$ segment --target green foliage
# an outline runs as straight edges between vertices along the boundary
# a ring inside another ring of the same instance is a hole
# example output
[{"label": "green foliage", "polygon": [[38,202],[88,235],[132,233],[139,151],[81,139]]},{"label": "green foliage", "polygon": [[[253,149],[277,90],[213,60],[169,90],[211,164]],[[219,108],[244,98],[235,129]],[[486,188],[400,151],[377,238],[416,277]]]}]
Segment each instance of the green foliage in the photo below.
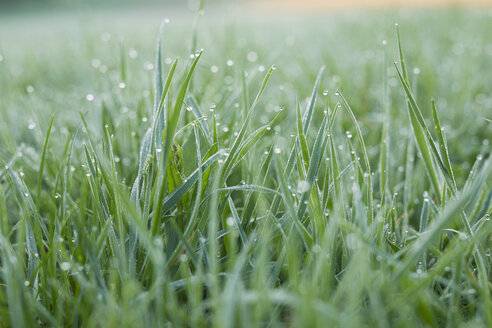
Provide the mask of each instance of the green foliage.
[{"label": "green foliage", "polygon": [[[192,27],[162,23],[155,54],[153,43],[158,25],[132,25],[113,40],[109,32],[87,30],[77,36],[76,44],[48,38],[49,45],[0,43],[0,285],[0,326],[27,327],[111,327],[160,326],[221,327],[291,326],[302,327],[427,327],[492,327],[492,167],[490,149],[492,99],[488,93],[492,37],[490,18],[481,12],[439,12],[439,22],[420,31],[430,14],[414,12],[401,16],[403,33],[395,38],[393,27],[381,28],[379,13],[358,17],[358,24],[351,23],[351,16],[337,18],[327,27],[300,19],[296,36],[285,31],[283,22],[257,20],[225,23],[228,34],[218,32],[214,18],[201,17],[202,1]],[[447,31],[450,22],[470,22],[460,30]],[[390,46],[380,47],[381,36],[388,35]],[[394,67],[388,59],[399,58]]]}]

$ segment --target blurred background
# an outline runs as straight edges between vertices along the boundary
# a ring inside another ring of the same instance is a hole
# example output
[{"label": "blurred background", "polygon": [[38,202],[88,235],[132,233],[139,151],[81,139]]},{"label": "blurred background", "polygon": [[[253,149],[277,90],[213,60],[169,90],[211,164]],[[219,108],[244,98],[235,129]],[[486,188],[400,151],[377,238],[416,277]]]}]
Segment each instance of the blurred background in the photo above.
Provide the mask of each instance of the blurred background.
[{"label": "blurred background", "polygon": [[[341,1],[337,0],[231,0],[227,1],[221,0],[209,0],[206,5],[216,4],[217,5],[232,4],[244,7],[287,9],[296,9],[313,10],[343,8],[359,8],[398,7],[421,7],[444,6],[492,6],[492,0],[345,0]],[[0,5],[3,10],[17,10],[59,8],[90,8],[94,9],[106,6],[116,7],[135,6],[162,6],[181,7],[195,3],[195,0],[0,0]]]}]

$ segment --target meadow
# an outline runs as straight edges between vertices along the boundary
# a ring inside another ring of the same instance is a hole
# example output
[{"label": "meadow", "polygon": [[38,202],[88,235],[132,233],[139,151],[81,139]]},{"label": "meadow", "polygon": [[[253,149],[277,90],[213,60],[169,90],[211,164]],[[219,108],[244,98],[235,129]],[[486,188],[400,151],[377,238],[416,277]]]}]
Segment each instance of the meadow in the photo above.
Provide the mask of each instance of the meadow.
[{"label": "meadow", "polygon": [[184,12],[172,10],[69,11],[0,15],[0,327],[492,327],[492,164],[490,159],[492,136],[492,11],[464,9],[354,11],[308,14],[245,13],[231,6],[221,11],[208,8]]}]

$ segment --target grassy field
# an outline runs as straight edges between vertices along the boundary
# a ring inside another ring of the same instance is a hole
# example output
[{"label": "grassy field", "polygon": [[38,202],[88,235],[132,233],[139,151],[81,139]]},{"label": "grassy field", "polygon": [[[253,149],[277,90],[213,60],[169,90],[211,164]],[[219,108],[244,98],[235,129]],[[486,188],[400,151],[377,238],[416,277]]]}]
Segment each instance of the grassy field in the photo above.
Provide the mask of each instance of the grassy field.
[{"label": "grassy field", "polygon": [[277,17],[269,13],[251,17],[232,7],[222,12],[208,7],[204,16],[167,10],[38,13],[0,15],[0,327],[492,327],[492,165],[490,157],[492,136],[492,15],[486,10],[397,11],[357,12]]}]

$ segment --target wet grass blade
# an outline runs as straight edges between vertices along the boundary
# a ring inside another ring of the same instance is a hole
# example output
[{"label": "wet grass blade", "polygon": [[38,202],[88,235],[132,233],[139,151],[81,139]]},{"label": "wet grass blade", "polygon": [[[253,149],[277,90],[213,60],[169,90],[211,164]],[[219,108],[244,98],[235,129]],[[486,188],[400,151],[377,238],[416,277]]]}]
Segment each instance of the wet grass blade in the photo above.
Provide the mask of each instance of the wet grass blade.
[{"label": "wet grass blade", "polygon": [[309,128],[312,119],[316,101],[317,95],[323,72],[325,68],[326,67],[322,66],[317,76],[315,83],[310,100],[309,101],[308,105],[304,114],[303,121],[303,131],[304,135],[307,135]]},{"label": "wet grass blade", "polygon": [[39,210],[41,195],[41,189],[45,164],[46,155],[48,147],[53,124],[55,117],[55,115],[53,115],[50,122],[47,132],[43,148],[38,176],[38,182],[36,192],[36,208]]},{"label": "wet grass blade", "polygon": [[368,224],[371,225],[373,221],[373,192],[372,175],[370,163],[367,150],[365,144],[359,124],[350,106],[340,91],[337,91],[341,99],[344,106],[348,112],[356,129],[357,136],[360,144],[363,155],[365,167],[366,170],[364,176],[367,186],[367,193],[368,219]]},{"label": "wet grass blade", "polygon": [[162,207],[162,211],[165,212],[169,210],[174,205],[187,193],[203,172],[215,162],[218,160],[221,155],[220,153],[215,153],[190,175],[186,178],[184,182],[171,192],[164,200]]},{"label": "wet grass blade", "polygon": [[307,188],[304,188],[299,202],[299,206],[297,212],[298,220],[302,220],[307,207],[308,200],[315,182],[315,179],[319,169],[321,159],[323,155],[326,135],[326,129],[328,118],[325,116],[319,130],[313,147],[311,160],[309,166],[306,178],[306,184]]}]

